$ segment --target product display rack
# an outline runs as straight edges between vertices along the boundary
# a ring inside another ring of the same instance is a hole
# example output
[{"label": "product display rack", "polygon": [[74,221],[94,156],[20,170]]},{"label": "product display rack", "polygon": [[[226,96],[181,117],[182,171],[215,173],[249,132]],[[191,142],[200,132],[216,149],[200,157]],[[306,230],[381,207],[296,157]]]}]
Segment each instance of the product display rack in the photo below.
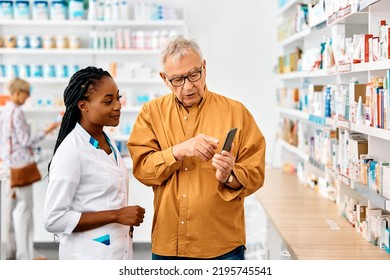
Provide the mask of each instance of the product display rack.
[{"label": "product display rack", "polygon": [[[66,36],[77,35],[80,40],[80,48],[12,48],[0,47],[0,64],[7,65],[20,65],[28,64],[32,66],[39,64],[45,65],[49,64],[68,65],[70,73],[67,77],[56,76],[52,77],[20,76],[29,82],[32,88],[31,99],[23,108],[33,133],[38,129],[45,127],[49,123],[58,119],[60,114],[64,111],[64,105],[60,104],[63,92],[72,74],[71,67],[77,65],[78,69],[91,65],[104,68],[112,74],[120,90],[127,100],[122,106],[122,112],[119,126],[113,130],[108,128],[107,132],[114,137],[128,167],[130,178],[130,205],[138,205],[153,210],[153,192],[141,184],[132,175],[132,164],[126,146],[132,126],[138,114],[143,102],[166,93],[168,90],[159,75],[160,62],[159,57],[162,48],[146,48],[140,49],[133,45],[129,48],[116,49],[112,48],[100,49],[90,48],[91,41],[90,37],[91,31],[126,29],[133,31],[141,30],[150,32],[157,31],[166,35],[170,32],[187,37],[186,15],[184,10],[178,11],[179,20],[125,20],[121,21],[75,20],[0,20],[0,37],[4,38],[8,35],[25,35],[29,36],[38,35],[43,39],[46,34],[55,38],[58,34]],[[34,208],[36,242],[52,242],[52,235],[46,232],[41,226],[42,208],[47,181],[43,180],[34,187]],[[51,157],[57,135],[50,135],[39,143],[41,160],[40,167],[43,174],[47,174],[47,164]],[[149,213],[143,224],[134,231],[134,242],[149,243],[153,214],[149,209]],[[147,75],[141,74],[137,75],[123,72],[124,63],[132,64],[151,69]],[[0,77],[0,94],[8,94],[7,85],[12,77],[8,75]],[[50,106],[38,106],[35,101],[38,97],[44,100],[51,100]],[[111,65],[116,64],[116,76],[112,71]],[[0,114],[3,109],[0,105]]]},{"label": "product display rack", "polygon": [[[160,49],[94,49],[88,48],[89,43],[88,32],[101,28],[107,29],[112,28],[121,28],[155,30],[173,30],[186,37],[187,33],[184,10],[179,20],[152,20],[148,21],[128,20],[115,21],[83,20],[0,20],[1,30],[1,36],[27,34],[53,35],[57,34],[59,29],[63,31],[65,35],[79,35],[81,42],[80,48],[10,48],[0,47],[0,63],[18,65],[26,63],[33,65],[37,63],[59,63],[73,65],[77,64],[78,68],[90,65],[94,65],[109,70],[110,61],[117,63],[123,61],[130,62],[135,61],[144,63],[149,67],[153,67],[154,72],[150,78],[141,78],[133,77],[125,78],[123,74],[119,77],[114,77],[120,89],[132,87],[143,93],[151,91],[160,94],[164,92],[164,84],[158,75],[159,59]],[[38,92],[42,95],[61,96],[64,89],[70,77],[24,77],[33,87],[32,96]],[[60,113],[64,107],[34,107],[26,106],[25,111],[30,114],[42,110],[49,113]],[[129,113],[133,114],[138,112],[139,104],[130,104],[121,109],[125,116],[129,117]],[[6,77],[0,77],[0,88],[2,93],[7,94],[6,84],[10,81],[10,75]],[[124,139],[123,135],[118,138]],[[41,29],[45,30],[43,34]]]},{"label": "product display rack", "polygon": [[[341,32],[346,37],[350,37],[354,34],[376,33],[378,28],[378,22],[384,18],[389,24],[390,4],[386,1],[361,1],[359,11],[353,12],[348,12],[348,8],[345,8],[346,14],[337,14],[330,18],[325,17],[314,27],[310,25],[304,30],[284,38],[279,43],[282,55],[290,53],[298,46],[304,52],[314,46],[318,46],[325,35],[332,36],[332,32]],[[345,195],[354,199],[371,208],[380,208],[385,215],[390,209],[390,201],[377,192],[370,190],[367,186],[357,182],[314,159],[309,154],[309,149],[302,150],[283,139],[279,139],[282,156],[291,155],[297,162],[301,162],[304,169],[304,174],[317,174],[321,177],[329,176],[338,182],[337,198],[335,208],[339,208]],[[335,85],[348,84],[352,78],[356,78],[359,84],[367,84],[372,77],[386,77],[387,71],[390,67],[390,59],[385,59],[378,61],[344,65],[336,65],[331,68],[308,71],[295,71],[278,74],[280,84],[285,88],[301,88],[305,80],[314,85]],[[372,127],[364,124],[360,124],[350,121],[318,116],[290,107],[281,107],[279,110],[280,118],[293,121],[309,128],[308,131],[320,131],[324,129],[341,130],[351,133],[357,132],[366,135],[368,142],[368,154],[382,161],[390,161],[390,130]],[[294,11],[293,6],[298,5],[298,1],[289,1],[280,9],[279,16],[283,17],[291,15]],[[267,245],[275,249],[275,245]],[[280,249],[280,245],[276,245],[276,249]],[[299,176],[302,181],[302,171]],[[287,161],[292,158],[287,156]],[[282,164],[286,159],[281,159]],[[279,232],[282,237],[284,234]]]}]

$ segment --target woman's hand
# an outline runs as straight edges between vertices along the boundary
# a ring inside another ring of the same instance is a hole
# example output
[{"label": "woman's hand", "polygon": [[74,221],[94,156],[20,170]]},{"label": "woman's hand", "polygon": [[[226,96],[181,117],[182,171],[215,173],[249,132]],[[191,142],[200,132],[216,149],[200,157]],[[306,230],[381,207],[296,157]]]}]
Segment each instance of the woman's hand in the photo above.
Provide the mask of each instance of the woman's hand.
[{"label": "woman's hand", "polygon": [[50,124],[45,130],[45,134],[48,134],[58,127],[60,126],[60,122],[54,122]]},{"label": "woman's hand", "polygon": [[125,225],[134,226],[138,226],[142,223],[144,219],[145,209],[137,205],[138,206],[130,206],[124,207],[118,210],[117,211],[117,217],[116,219],[118,223]]}]

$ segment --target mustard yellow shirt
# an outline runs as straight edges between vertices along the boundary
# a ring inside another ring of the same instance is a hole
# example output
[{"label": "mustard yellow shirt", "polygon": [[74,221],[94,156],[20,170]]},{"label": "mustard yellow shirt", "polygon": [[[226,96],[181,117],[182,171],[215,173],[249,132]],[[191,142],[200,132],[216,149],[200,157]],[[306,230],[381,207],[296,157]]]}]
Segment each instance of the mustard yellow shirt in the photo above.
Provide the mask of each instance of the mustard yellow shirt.
[{"label": "mustard yellow shirt", "polygon": [[[173,93],[153,100],[143,105],[135,123],[127,145],[133,160],[133,175],[145,185],[154,187],[154,216],[152,228],[152,252],[159,255],[201,258],[212,258],[224,254],[245,243],[244,197],[250,195],[263,185],[264,179],[266,142],[262,134],[251,114],[241,103],[207,90],[200,104],[190,108],[189,113],[179,103]],[[173,146],[202,133],[219,139],[218,154],[221,149],[228,130],[234,127],[238,128],[234,141],[234,148],[231,153],[237,158],[233,171],[243,188],[236,190],[228,189],[215,178],[215,170],[210,161],[203,162],[197,157],[187,158],[180,162],[175,159],[172,153]]]}]

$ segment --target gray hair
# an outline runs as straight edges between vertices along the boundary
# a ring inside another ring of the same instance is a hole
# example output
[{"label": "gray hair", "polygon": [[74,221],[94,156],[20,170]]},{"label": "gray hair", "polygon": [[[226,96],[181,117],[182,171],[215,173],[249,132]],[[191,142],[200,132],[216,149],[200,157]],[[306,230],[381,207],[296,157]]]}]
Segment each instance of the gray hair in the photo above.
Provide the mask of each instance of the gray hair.
[{"label": "gray hair", "polygon": [[184,37],[180,36],[176,36],[169,39],[168,40],[165,44],[162,50],[161,55],[161,66],[164,71],[165,67],[164,66],[166,61],[169,57],[175,61],[179,60],[190,53],[191,51],[194,52],[203,60],[203,58],[199,45],[193,40],[185,39]]},{"label": "gray hair", "polygon": [[30,85],[27,81],[20,78],[15,78],[9,82],[8,87],[10,94],[13,94],[19,91],[29,92],[30,90]]}]

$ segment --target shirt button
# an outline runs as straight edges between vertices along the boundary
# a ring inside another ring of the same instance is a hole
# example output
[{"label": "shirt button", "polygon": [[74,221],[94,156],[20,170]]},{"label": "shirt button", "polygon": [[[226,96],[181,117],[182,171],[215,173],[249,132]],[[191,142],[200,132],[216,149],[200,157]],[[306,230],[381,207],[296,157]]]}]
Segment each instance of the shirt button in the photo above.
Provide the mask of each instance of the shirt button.
[{"label": "shirt button", "polygon": [[185,116],[184,119],[187,120],[188,118],[188,116]]},{"label": "shirt button", "polygon": [[184,221],[181,221],[181,224],[184,224]]},{"label": "shirt button", "polygon": [[188,168],[184,168],[185,171],[188,171]]},{"label": "shirt button", "polygon": [[125,253],[127,253],[127,250],[125,250]]},{"label": "shirt button", "polygon": [[182,197],[186,197],[186,194],[183,194]]}]

